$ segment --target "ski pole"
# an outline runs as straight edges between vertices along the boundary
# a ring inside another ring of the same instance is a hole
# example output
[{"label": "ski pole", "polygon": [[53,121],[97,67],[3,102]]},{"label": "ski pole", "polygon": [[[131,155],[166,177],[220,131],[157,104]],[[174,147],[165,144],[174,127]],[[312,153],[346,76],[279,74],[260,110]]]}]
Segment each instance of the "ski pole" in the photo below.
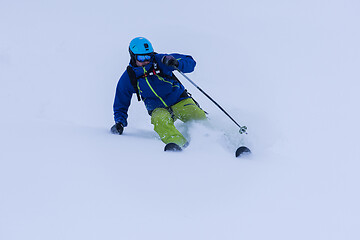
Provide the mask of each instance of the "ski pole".
[{"label": "ski pole", "polygon": [[192,84],[201,92],[208,98],[221,110],[239,127],[240,128],[239,133],[242,134],[244,133],[247,134],[246,129],[247,131],[247,127],[246,126],[242,126],[237,123],[220,105],[213,99],[204,91],[188,77],[181,71],[176,67],[174,68],[185,78]]}]

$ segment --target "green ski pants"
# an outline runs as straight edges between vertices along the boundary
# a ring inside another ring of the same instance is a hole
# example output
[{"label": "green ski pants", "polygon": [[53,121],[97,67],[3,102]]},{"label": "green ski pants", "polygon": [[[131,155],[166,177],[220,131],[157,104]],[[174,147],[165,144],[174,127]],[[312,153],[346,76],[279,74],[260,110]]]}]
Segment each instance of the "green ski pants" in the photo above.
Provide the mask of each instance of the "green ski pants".
[{"label": "green ski pants", "polygon": [[187,122],[193,120],[203,120],[207,119],[205,113],[202,109],[197,106],[192,98],[187,98],[174,105],[170,107],[171,111],[165,108],[158,108],[153,111],[151,117],[151,122],[154,126],[154,130],[159,134],[161,140],[166,144],[171,143],[175,143],[182,147],[187,146],[187,141],[183,135],[178,131],[174,125],[174,122],[178,119],[184,122]]}]

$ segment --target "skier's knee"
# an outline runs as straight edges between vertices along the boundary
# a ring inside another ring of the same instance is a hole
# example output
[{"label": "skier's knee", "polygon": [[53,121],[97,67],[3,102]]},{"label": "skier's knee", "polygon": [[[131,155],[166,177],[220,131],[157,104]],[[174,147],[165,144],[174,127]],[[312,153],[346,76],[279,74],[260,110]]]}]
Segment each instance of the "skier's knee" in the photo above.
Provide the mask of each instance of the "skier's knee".
[{"label": "skier's knee", "polygon": [[151,118],[151,122],[153,125],[164,124],[171,124],[174,122],[170,113],[167,109],[161,108],[156,108],[152,113]]}]

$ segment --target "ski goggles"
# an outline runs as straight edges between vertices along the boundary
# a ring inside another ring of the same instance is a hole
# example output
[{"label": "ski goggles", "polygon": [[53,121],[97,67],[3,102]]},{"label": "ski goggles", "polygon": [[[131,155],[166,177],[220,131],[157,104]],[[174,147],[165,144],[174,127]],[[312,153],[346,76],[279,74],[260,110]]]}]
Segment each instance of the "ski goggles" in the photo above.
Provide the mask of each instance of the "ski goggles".
[{"label": "ski goggles", "polygon": [[152,55],[136,55],[136,60],[140,62],[150,61],[152,57]]}]

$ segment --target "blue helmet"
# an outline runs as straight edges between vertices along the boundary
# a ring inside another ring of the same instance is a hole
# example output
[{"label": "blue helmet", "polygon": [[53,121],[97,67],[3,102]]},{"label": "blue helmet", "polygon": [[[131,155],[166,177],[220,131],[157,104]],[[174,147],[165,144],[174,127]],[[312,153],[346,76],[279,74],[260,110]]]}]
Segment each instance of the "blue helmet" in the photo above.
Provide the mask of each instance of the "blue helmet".
[{"label": "blue helmet", "polygon": [[138,38],[134,38],[130,43],[129,48],[130,55],[138,55],[150,54],[154,52],[152,45],[148,39],[141,37],[136,37]]}]

